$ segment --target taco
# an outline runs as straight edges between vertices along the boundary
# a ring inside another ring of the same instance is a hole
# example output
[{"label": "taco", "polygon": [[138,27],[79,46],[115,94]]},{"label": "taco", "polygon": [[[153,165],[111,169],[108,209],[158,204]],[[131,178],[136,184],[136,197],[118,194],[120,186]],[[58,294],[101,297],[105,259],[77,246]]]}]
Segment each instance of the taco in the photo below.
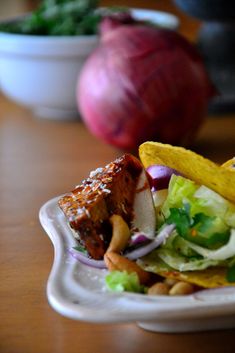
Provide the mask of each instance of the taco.
[{"label": "taco", "polygon": [[74,190],[60,198],[59,206],[65,215],[78,246],[71,250],[72,255],[85,264],[101,268],[107,267],[112,272],[108,279],[111,288],[136,291],[143,291],[142,287],[137,284],[136,280],[126,274],[136,273],[141,285],[150,286],[154,278],[160,281],[169,280],[187,282],[198,288],[210,288],[235,285],[235,171],[233,158],[220,166],[205,158],[189,150],[179,147],[153,142],[146,142],[139,147],[140,160],[129,154],[125,154],[103,167],[91,172],[88,178],[84,180]]},{"label": "taco", "polygon": [[150,171],[156,166],[171,168],[172,172],[165,190],[165,198],[161,197],[163,190],[157,190],[157,175],[155,175],[155,186],[152,190],[156,207],[157,233],[166,225],[174,224],[175,228],[165,242],[145,257],[137,261],[145,270],[159,274],[165,277],[189,282],[207,288],[235,285],[235,179],[234,158],[220,166],[205,158],[193,152],[180,147],[174,147],[170,145],[153,142],[146,142],[140,146],[139,151],[140,158],[145,168]]}]

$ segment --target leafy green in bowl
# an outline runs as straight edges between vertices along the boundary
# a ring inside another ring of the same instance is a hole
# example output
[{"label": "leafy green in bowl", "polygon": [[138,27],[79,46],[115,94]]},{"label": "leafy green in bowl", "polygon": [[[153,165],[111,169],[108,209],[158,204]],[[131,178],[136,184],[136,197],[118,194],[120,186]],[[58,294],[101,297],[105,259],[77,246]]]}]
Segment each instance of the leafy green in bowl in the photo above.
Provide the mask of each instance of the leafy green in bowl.
[{"label": "leafy green in bowl", "polygon": [[22,19],[14,21],[5,22],[0,25],[0,31],[20,34],[43,35],[89,35],[96,34],[98,25],[101,19],[101,15],[98,10],[97,12],[98,0],[43,0],[36,10]]}]

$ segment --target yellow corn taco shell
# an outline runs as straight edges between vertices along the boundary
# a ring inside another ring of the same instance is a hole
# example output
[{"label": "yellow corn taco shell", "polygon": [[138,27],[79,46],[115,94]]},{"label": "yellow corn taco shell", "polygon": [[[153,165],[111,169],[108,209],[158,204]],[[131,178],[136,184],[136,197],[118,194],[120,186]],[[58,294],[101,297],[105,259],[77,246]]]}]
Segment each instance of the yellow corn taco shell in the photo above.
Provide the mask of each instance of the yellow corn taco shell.
[{"label": "yellow corn taco shell", "polygon": [[140,159],[145,168],[151,165],[156,164],[164,165],[176,169],[186,177],[194,181],[198,184],[207,186],[218,193],[225,198],[235,203],[235,175],[234,170],[230,167],[234,164],[234,159],[227,162],[222,166],[220,166],[213,162],[192,151],[186,149],[182,147],[175,147],[168,144],[164,144],[156,142],[146,142],[139,146],[139,153]]},{"label": "yellow corn taco shell", "polygon": [[205,288],[215,288],[227,286],[235,286],[235,282],[228,282],[226,278],[227,276],[227,268],[219,266],[212,267],[202,270],[191,271],[187,271],[181,272],[177,270],[171,268],[160,259],[149,256],[144,258],[137,261],[140,267],[147,271],[155,273],[163,277],[177,280],[181,281],[188,282],[197,286]]},{"label": "yellow corn taco shell", "polygon": [[223,168],[226,168],[232,171],[235,171],[235,157],[233,157],[233,158],[227,161],[221,165]]},{"label": "yellow corn taco shell", "polygon": [[205,288],[215,288],[227,286],[235,286],[235,282],[228,282],[226,279],[226,271],[227,269],[220,267],[212,267],[205,270],[188,272],[170,271],[165,272],[161,272],[158,274],[164,276],[162,277],[170,278],[186,282]]}]

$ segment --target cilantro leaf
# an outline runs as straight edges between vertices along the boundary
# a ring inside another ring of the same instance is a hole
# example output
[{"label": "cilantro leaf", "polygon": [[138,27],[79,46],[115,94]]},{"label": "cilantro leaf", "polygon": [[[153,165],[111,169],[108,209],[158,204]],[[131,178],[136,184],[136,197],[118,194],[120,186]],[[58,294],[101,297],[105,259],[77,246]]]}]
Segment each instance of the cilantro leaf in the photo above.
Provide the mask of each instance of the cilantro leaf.
[{"label": "cilantro leaf", "polygon": [[231,282],[235,282],[235,265],[232,266],[228,268],[226,277],[227,281],[231,283]]},{"label": "cilantro leaf", "polygon": [[209,216],[201,212],[196,214],[193,216],[190,215],[190,206],[186,204],[183,208],[170,208],[170,214],[166,221],[167,224],[175,224],[176,230],[178,235],[189,241],[194,243],[211,249],[215,249],[225,244],[229,240],[230,232],[228,227],[220,217],[213,216]]},{"label": "cilantro leaf", "polygon": [[73,248],[73,249],[82,253],[87,254],[87,250],[81,245],[80,244],[74,247]]},{"label": "cilantro leaf", "polygon": [[189,215],[189,211],[185,208],[170,208],[170,214],[166,221],[167,224],[175,224],[178,234],[184,237],[185,236],[188,234],[191,224],[191,219]]}]

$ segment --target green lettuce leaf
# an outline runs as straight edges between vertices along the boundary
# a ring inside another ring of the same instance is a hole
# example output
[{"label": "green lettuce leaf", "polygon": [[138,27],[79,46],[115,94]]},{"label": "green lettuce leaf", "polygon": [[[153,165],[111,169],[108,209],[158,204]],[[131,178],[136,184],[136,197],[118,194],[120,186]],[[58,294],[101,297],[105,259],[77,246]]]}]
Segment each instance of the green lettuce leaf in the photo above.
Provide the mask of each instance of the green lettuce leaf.
[{"label": "green lettuce leaf", "polygon": [[184,208],[170,208],[170,216],[164,221],[168,224],[175,224],[178,235],[196,244],[210,248],[216,248],[225,244],[229,239],[230,234],[228,226],[225,224],[221,218],[213,216],[208,216],[203,213],[198,213],[191,217],[190,210],[190,205],[185,205]]},{"label": "green lettuce leaf", "polygon": [[182,208],[186,204],[191,204],[192,202],[196,202],[196,198],[194,198],[194,195],[198,187],[194,182],[190,180],[180,176],[177,176],[173,174],[170,180],[168,190],[168,195],[162,207],[162,212],[164,215],[164,217],[168,217],[170,213],[170,209],[173,208]]},{"label": "green lettuce leaf", "polygon": [[169,185],[168,191],[168,195],[162,207],[162,212],[165,218],[169,216],[171,208],[183,208],[186,204],[190,205],[190,215],[193,216],[199,213],[203,213],[208,216],[215,216],[221,218],[226,224],[228,226],[235,229],[235,205],[230,202],[214,191],[203,185],[199,187],[197,184],[190,180],[181,176],[172,175]]},{"label": "green lettuce leaf", "polygon": [[127,271],[112,271],[106,276],[105,280],[106,286],[110,291],[119,292],[123,292],[125,291],[130,292],[143,293],[145,292],[145,288],[144,286],[140,284],[139,279],[136,273],[135,272],[131,273],[127,273]]},{"label": "green lettuce leaf", "polygon": [[[203,270],[211,266],[215,266],[221,264],[221,261],[219,261],[211,259],[206,259],[188,258],[168,249],[160,249],[156,251],[156,255],[169,266],[174,269],[180,271],[186,271]],[[145,257],[145,262],[146,264],[147,260]]]},{"label": "green lettuce leaf", "polygon": [[191,242],[187,241],[186,241],[188,246],[206,259],[211,260],[225,260],[234,256],[235,254],[235,229],[231,229],[231,234],[229,240],[227,244],[221,247],[216,250],[211,250],[197,245]]},{"label": "green lettuce leaf", "polygon": [[234,265],[230,267],[229,267],[227,271],[227,275],[226,277],[228,282],[232,283],[235,282],[235,265]]},{"label": "green lettuce leaf", "polygon": [[199,204],[202,206],[200,210],[207,214],[212,216],[215,215],[218,217],[222,218],[227,225],[233,228],[235,228],[235,205],[234,205],[230,202],[214,191],[202,185],[198,189],[195,193],[194,195],[197,200],[198,200],[197,204]]}]

